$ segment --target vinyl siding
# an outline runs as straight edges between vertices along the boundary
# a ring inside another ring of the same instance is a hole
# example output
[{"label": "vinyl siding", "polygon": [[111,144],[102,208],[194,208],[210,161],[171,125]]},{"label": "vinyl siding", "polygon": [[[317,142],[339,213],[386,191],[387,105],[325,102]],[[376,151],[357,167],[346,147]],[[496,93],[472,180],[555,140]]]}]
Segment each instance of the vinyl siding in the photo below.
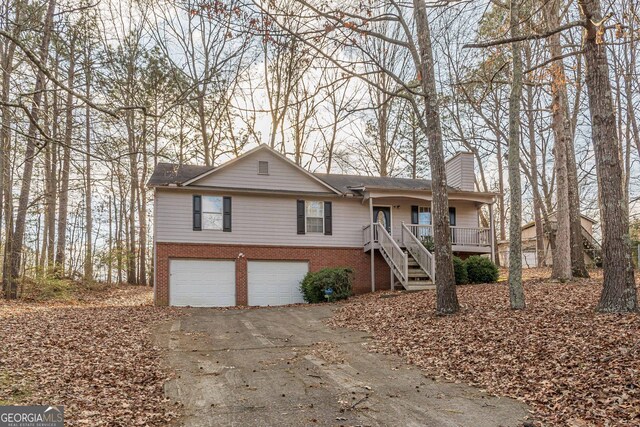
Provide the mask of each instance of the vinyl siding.
[{"label": "vinyl siding", "polygon": [[[368,222],[368,207],[361,204],[360,200],[334,198],[283,196],[244,195],[220,193],[203,193],[182,191],[160,190],[156,194],[157,214],[156,221],[158,242],[247,244],[268,245],[357,247],[362,245],[362,227]],[[223,196],[228,195],[232,196],[232,232],[215,231],[211,230],[193,231],[192,226],[192,194],[213,194]],[[296,202],[298,198],[308,200],[325,200],[332,201],[333,234],[309,233],[298,235],[296,224]]]},{"label": "vinyl siding", "polygon": [[[411,205],[424,206],[430,206],[430,203],[415,200],[398,198],[384,198],[374,202],[374,206],[391,206],[392,237],[399,242],[401,238],[402,222],[408,225],[411,224]],[[451,201],[450,206],[456,208],[456,218],[458,227],[479,227],[478,212],[474,202]]]},{"label": "vinyl siding", "polygon": [[[302,172],[292,165],[267,150],[263,150],[241,159],[229,166],[214,172],[207,176],[193,183],[192,185],[237,188],[296,191],[301,192],[332,192],[328,188]],[[268,161],[269,175],[258,175],[258,161]]]},{"label": "vinyl siding", "polygon": [[446,165],[447,185],[467,191],[475,191],[475,183],[474,156],[470,153],[460,153],[447,161]]},{"label": "vinyl siding", "polygon": [[[191,243],[250,244],[263,245],[357,247],[362,246],[362,227],[369,222],[369,203],[362,204],[360,199],[255,195],[193,192],[165,189],[159,189],[156,193],[156,218],[157,242]],[[192,194],[213,194],[221,196],[230,195],[232,199],[232,232],[206,230],[192,231]],[[316,233],[297,234],[296,219],[296,202],[298,198],[308,200],[327,200],[332,202],[333,235],[327,235]],[[401,223],[411,224],[411,205],[428,205],[412,199],[386,198],[373,203],[380,206],[391,205],[392,225],[392,235],[397,240],[401,239]],[[477,209],[473,202],[452,202],[451,206],[456,207],[457,223],[459,227],[478,227]]]}]

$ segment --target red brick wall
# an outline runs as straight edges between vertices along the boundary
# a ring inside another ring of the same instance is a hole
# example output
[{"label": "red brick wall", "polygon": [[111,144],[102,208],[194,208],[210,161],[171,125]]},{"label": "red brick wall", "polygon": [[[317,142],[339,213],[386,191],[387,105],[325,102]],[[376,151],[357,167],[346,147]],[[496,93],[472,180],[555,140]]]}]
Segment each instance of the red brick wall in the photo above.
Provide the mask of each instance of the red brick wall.
[{"label": "red brick wall", "polygon": [[[205,244],[171,243],[156,243],[156,266],[155,299],[156,305],[168,305],[169,299],[169,259],[219,259],[236,260],[236,305],[247,305],[248,295],[247,260],[276,260],[309,261],[309,271],[315,271],[327,267],[351,267],[354,271],[354,292],[358,294],[370,292],[371,288],[370,269],[370,253],[364,253],[362,248],[293,247],[275,246],[219,245]],[[375,263],[376,290],[386,290],[390,288],[390,269],[380,254],[376,252]]]}]

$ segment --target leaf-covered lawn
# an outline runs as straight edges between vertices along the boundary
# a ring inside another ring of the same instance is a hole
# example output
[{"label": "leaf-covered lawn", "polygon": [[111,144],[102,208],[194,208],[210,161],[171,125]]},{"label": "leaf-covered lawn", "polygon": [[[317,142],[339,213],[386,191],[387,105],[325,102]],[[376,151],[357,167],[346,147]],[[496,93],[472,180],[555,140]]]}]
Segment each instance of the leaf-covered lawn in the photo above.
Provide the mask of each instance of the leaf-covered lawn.
[{"label": "leaf-covered lawn", "polygon": [[0,404],[65,404],[65,425],[74,426],[157,426],[166,425],[174,416],[169,405],[164,401],[162,385],[169,374],[160,368],[158,351],[153,347],[150,334],[155,323],[178,314],[174,309],[151,307],[151,289],[142,287],[122,287],[98,293],[92,297],[88,295],[72,303],[40,303],[0,302]]},{"label": "leaf-covered lawn", "polygon": [[543,425],[598,426],[640,426],[640,315],[599,314],[594,311],[601,290],[602,278],[598,271],[593,279],[561,284],[538,278],[530,279],[525,285],[527,309],[518,313],[508,309],[508,289],[506,284],[461,286],[457,289],[463,312],[456,315],[441,317],[434,314],[435,292],[429,291],[384,298],[378,293],[356,298],[344,305],[332,321],[334,325],[369,331],[376,339],[371,350],[399,354],[408,361],[421,367],[431,376],[478,386],[494,394],[514,397],[532,406],[536,421]]}]

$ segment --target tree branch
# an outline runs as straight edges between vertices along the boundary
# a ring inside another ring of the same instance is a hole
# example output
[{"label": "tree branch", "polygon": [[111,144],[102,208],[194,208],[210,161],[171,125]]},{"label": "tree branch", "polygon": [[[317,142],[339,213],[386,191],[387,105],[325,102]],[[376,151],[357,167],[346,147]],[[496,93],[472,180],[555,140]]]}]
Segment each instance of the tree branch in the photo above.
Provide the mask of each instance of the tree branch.
[{"label": "tree branch", "polygon": [[548,60],[543,62],[543,63],[536,65],[528,69],[523,74],[527,74],[536,70],[540,68],[542,68],[556,61],[559,61],[565,58],[581,54],[585,51],[581,50],[569,52],[568,53],[553,57]]},{"label": "tree branch", "polygon": [[537,40],[546,38],[552,35],[577,26],[581,26],[586,27],[586,21],[582,20],[574,21],[543,33],[535,34],[523,35],[516,37],[508,38],[476,43],[462,45],[464,49],[473,48],[484,48],[506,44],[529,40]]},{"label": "tree branch", "polygon": [[31,63],[35,65],[45,76],[57,86],[81,100],[86,104],[95,109],[117,119],[119,118],[117,113],[108,109],[99,106],[83,95],[76,92],[62,83],[44,66],[33,52],[32,52],[15,37],[11,34],[3,30],[0,30],[0,34],[12,42],[23,51]]}]

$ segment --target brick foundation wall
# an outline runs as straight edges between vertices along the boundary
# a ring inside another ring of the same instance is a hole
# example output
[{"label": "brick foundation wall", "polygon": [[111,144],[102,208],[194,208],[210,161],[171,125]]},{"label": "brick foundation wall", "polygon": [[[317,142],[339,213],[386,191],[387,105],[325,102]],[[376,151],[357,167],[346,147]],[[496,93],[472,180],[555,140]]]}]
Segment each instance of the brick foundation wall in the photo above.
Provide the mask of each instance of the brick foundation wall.
[{"label": "brick foundation wall", "polygon": [[[234,260],[236,264],[236,305],[247,305],[248,293],[247,261],[259,260],[305,261],[309,262],[309,271],[315,271],[327,267],[351,267],[354,271],[354,293],[359,294],[370,292],[371,288],[370,261],[370,254],[364,252],[362,248],[320,247],[253,246],[249,245],[225,245],[174,243],[156,243],[155,305],[165,306],[169,304],[169,260],[174,259],[207,259]],[[390,289],[390,270],[386,262],[378,252],[375,256],[375,268],[376,290],[385,290]]]}]

